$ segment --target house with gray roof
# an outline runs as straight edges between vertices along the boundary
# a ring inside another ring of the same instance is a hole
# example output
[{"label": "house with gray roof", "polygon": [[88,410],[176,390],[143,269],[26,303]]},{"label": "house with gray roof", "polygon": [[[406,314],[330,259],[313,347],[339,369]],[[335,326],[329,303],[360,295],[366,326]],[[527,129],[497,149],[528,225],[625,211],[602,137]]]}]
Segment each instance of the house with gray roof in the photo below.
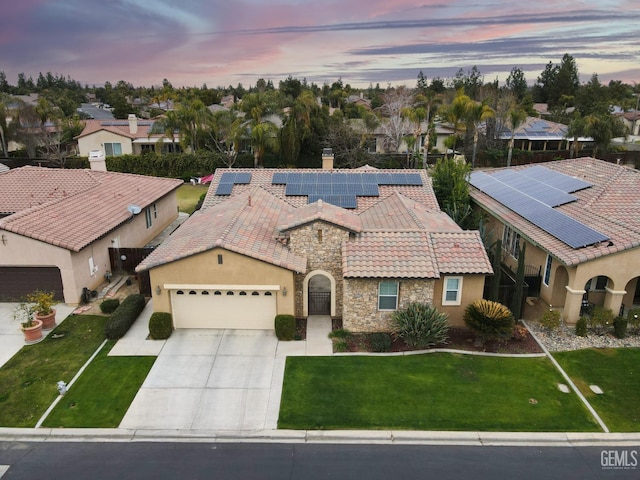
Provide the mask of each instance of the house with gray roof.
[{"label": "house with gray roof", "polygon": [[561,310],[566,321],[572,323],[596,305],[612,310],[615,314],[640,306],[640,170],[587,157],[531,165],[474,171],[470,178],[470,193],[473,203],[484,213],[487,220],[487,231],[492,233],[494,240],[502,239],[502,261],[515,272],[517,260],[526,243],[525,262],[532,270],[540,272],[541,283],[538,295],[542,301],[556,309]]},{"label": "house with gray roof", "polygon": [[149,271],[155,311],[172,312],[175,328],[247,328],[272,329],[276,314],[290,314],[302,318],[312,315],[328,315],[342,319],[344,328],[357,332],[389,331],[391,314],[413,302],[428,302],[448,314],[452,324],[461,326],[464,307],[483,295],[485,276],[493,272],[478,232],[462,230],[440,210],[426,172],[422,170],[332,169],[325,169],[217,169],[202,208],[194,214],[137,267],[137,271]]}]

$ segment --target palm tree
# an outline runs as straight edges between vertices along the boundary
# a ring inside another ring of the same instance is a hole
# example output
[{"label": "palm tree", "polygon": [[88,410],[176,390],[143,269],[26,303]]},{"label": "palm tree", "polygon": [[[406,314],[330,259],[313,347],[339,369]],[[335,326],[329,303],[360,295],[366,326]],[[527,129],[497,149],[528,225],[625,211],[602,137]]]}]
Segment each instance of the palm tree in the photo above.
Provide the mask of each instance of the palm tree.
[{"label": "palm tree", "polygon": [[254,168],[263,167],[263,158],[267,147],[278,149],[278,143],[277,139],[279,130],[278,126],[269,119],[269,115],[276,114],[278,103],[274,93],[270,91],[265,91],[264,93],[254,92],[244,96],[241,104],[241,108],[249,117],[245,124],[249,130],[249,137],[251,141],[254,155]]},{"label": "palm tree", "polygon": [[[418,140],[421,135],[421,127],[422,121],[426,118],[427,114],[426,110],[421,106],[413,106],[411,107],[406,107],[401,110],[401,114],[402,118],[409,121],[414,127],[413,136],[405,139],[408,148],[407,155],[407,163],[409,163],[409,151],[412,150],[417,154],[419,144]],[[415,98],[421,103],[420,95]]]},{"label": "palm tree", "polygon": [[580,137],[584,137],[586,133],[586,123],[584,118],[577,112],[576,112],[568,126],[566,137],[569,140],[573,139],[573,142],[571,146],[571,153],[570,157],[575,158],[579,149],[580,143],[579,141]]},{"label": "palm tree", "polygon": [[455,141],[450,142],[449,145],[453,142],[453,146],[452,149],[455,150],[455,146],[457,142],[458,134],[459,129],[467,115],[468,106],[472,101],[468,96],[464,94],[464,88],[459,88],[454,99],[446,108],[444,112],[444,116],[448,122],[452,124],[454,129],[454,135]]},{"label": "palm tree", "polygon": [[510,109],[508,113],[511,135],[509,146],[507,161],[507,167],[511,167],[512,154],[514,146],[515,140],[515,134],[518,127],[525,121],[527,117],[527,113],[522,109],[518,106],[514,108]]},{"label": "palm tree", "polygon": [[472,125],[474,130],[473,139],[472,167],[475,167],[475,162],[477,150],[477,146],[479,134],[478,129],[480,123],[491,117],[495,116],[495,111],[485,103],[481,103],[471,101],[467,103],[466,120]]}]

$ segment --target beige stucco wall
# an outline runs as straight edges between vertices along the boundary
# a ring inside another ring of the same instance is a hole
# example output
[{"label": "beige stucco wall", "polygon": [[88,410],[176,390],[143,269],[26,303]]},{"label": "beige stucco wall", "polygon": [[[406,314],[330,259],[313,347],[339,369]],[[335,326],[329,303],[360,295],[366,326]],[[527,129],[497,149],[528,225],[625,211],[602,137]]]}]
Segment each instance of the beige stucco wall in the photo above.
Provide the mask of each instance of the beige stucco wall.
[{"label": "beige stucco wall", "polygon": [[[353,332],[370,332],[391,331],[390,321],[393,311],[378,311],[378,291],[379,279],[370,279],[350,278],[344,280],[344,292],[343,327]],[[411,302],[433,303],[434,281],[429,279],[399,279],[399,288],[398,308],[403,309]]]},{"label": "beige stucco wall", "polygon": [[[293,272],[274,265],[223,249],[218,248],[153,268],[149,271],[152,290],[154,311],[159,312],[171,312],[170,298],[168,290],[163,289],[164,285],[176,284],[193,285],[279,285],[281,289],[277,296],[277,314],[294,314],[294,285]],[[156,286],[162,287],[160,295],[156,294]],[[222,255],[222,265],[218,264],[218,255]],[[282,295],[284,287],[289,292],[286,296]]]},{"label": "beige stucco wall", "polygon": [[[0,245],[0,264],[8,266],[56,266],[60,269],[64,291],[64,299],[66,303],[75,304],[79,303],[83,288],[96,289],[104,280],[104,275],[110,268],[108,249],[118,241],[121,247],[142,247],[155,237],[177,217],[177,202],[175,191],[157,201],[157,218],[153,218],[152,228],[147,228],[144,210],[130,221],[122,225],[78,252],[74,252],[23,236],[3,231],[7,239],[7,245]],[[98,270],[91,274],[88,263],[91,256]]]},{"label": "beige stucco wall", "polygon": [[80,156],[88,157],[90,150],[100,150],[104,151],[103,143],[120,143],[122,148],[122,154],[133,154],[132,140],[130,138],[106,131],[103,130],[78,138],[78,147]]},{"label": "beige stucco wall", "polygon": [[[317,221],[291,230],[289,234],[289,247],[292,252],[301,256],[307,257],[307,271],[301,274],[297,274],[295,278],[296,310],[296,316],[301,317],[305,315],[304,308],[306,291],[304,287],[304,280],[307,273],[317,270],[322,270],[331,274],[335,281],[335,306],[336,316],[341,316],[343,296],[342,253],[341,246],[343,241],[348,240],[350,232],[321,221]],[[322,230],[321,239],[318,234],[318,230]]]},{"label": "beige stucco wall", "polygon": [[443,275],[441,278],[435,281],[434,300],[433,305],[439,310],[447,314],[449,318],[450,325],[464,327],[463,315],[466,307],[475,300],[483,298],[485,279],[485,275],[466,275],[462,276],[462,291],[460,305],[442,305],[443,286],[446,277],[456,277],[460,275]]}]

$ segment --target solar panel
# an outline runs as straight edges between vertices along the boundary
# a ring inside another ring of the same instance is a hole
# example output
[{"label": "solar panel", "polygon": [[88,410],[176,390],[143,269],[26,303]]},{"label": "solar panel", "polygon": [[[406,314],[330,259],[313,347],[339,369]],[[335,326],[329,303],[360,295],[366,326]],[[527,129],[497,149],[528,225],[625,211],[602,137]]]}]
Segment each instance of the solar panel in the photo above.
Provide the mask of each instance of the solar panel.
[{"label": "solar panel", "polygon": [[218,195],[230,195],[232,191],[234,184],[232,183],[219,183],[216,190],[215,194]]},{"label": "solar panel", "polygon": [[289,196],[296,195],[302,195],[302,184],[300,183],[287,183],[285,190],[285,195]]},{"label": "solar panel", "polygon": [[347,184],[345,183],[343,184],[339,183],[335,183],[331,185],[331,194],[336,195],[345,195],[348,193],[347,190]]},{"label": "solar panel", "polygon": [[377,183],[371,184],[364,183],[363,185],[362,183],[362,191],[361,196],[378,197],[379,195],[379,188]]},{"label": "solar panel", "polygon": [[288,173],[287,178],[287,183],[301,183],[302,181],[302,173]]},{"label": "solar panel", "polygon": [[572,193],[592,186],[594,185],[581,179],[567,175],[561,173],[551,169],[536,165],[519,171],[519,173],[544,183],[567,193]]},{"label": "solar panel", "polygon": [[505,206],[556,238],[573,248],[579,248],[608,240],[607,236],[589,227],[529,196],[481,172],[474,172],[470,178],[470,183]]},{"label": "solar panel", "polygon": [[310,195],[308,198],[308,203],[310,204],[320,200],[342,208],[348,208],[353,209],[357,208],[357,197],[350,195]]},{"label": "solar panel", "polygon": [[317,179],[317,183],[322,184],[332,184],[333,182],[333,176],[335,176],[331,173],[319,173]]},{"label": "solar panel", "polygon": [[416,186],[422,186],[423,184],[420,174],[414,173],[409,173],[404,175],[406,175],[406,177],[407,185]]},{"label": "solar panel", "polygon": [[578,200],[577,197],[564,192],[547,184],[521,174],[512,170],[504,170],[495,173],[492,177],[523,193],[538,200],[551,207],[554,207]]},{"label": "solar panel", "polygon": [[272,184],[285,184],[287,183],[287,179],[288,173],[278,172],[273,174],[272,179]]},{"label": "solar panel", "polygon": [[229,183],[233,184],[235,183],[236,173],[234,172],[224,172],[222,175],[219,183]]},{"label": "solar panel", "polygon": [[378,173],[377,175],[376,173],[377,183],[380,185],[393,185],[392,174],[388,173]]},{"label": "solar panel", "polygon": [[251,181],[251,173],[247,172],[236,172],[235,182],[233,183],[240,184],[249,184]]}]

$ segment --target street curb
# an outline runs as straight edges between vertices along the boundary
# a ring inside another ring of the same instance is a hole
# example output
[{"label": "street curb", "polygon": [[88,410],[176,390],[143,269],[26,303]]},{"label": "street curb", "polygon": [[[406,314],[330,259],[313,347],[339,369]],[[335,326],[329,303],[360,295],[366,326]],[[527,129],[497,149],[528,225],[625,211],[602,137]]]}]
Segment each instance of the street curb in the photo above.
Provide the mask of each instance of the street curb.
[{"label": "street curb", "polygon": [[141,430],[119,429],[50,429],[0,428],[0,441],[45,442],[180,442],[203,443],[298,443],[321,444],[388,444],[487,446],[542,446],[565,447],[588,446],[640,446],[640,433],[593,433],[571,432],[494,432],[402,431],[388,430],[372,431],[350,430],[271,430],[235,432],[231,431],[187,430]]}]

